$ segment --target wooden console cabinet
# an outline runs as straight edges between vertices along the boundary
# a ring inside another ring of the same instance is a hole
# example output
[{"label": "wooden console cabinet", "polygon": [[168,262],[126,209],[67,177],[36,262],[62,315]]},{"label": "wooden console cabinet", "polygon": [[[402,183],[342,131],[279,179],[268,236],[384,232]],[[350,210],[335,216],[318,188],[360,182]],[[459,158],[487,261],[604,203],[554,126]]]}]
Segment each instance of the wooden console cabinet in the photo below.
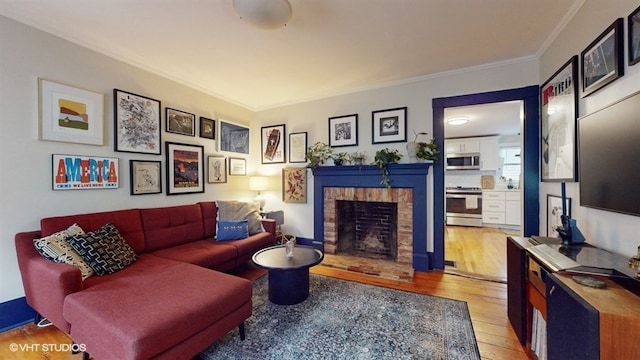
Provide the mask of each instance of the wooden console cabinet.
[{"label": "wooden console cabinet", "polygon": [[[532,312],[535,307],[546,321],[546,357],[551,360],[562,359],[640,359],[640,300],[634,279],[628,279],[634,290],[606,276],[589,275],[605,282],[606,287],[602,289],[585,286],[577,283],[573,278],[576,274],[569,271],[554,272],[547,268],[526,250],[531,244],[528,238],[518,237],[507,237],[507,263],[508,317],[521,343],[530,349],[532,332]],[[624,258],[616,256],[602,250],[602,258],[598,258],[599,249],[588,245],[590,256],[585,262],[593,261],[601,265],[607,261],[622,261],[621,266],[625,266]]]}]

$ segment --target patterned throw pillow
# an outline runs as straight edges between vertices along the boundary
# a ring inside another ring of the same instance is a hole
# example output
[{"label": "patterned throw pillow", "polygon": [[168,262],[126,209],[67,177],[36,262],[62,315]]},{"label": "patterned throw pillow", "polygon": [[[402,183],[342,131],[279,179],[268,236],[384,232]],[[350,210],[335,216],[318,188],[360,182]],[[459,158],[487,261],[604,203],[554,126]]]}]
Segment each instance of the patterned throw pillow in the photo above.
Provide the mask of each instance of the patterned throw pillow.
[{"label": "patterned throw pillow", "polygon": [[75,223],[65,230],[60,231],[46,237],[35,239],[33,240],[36,250],[44,257],[57,263],[64,263],[75,266],[80,269],[83,281],[95,273],[93,270],[73,248],[69,244],[66,240],[68,237],[84,233],[83,229]]},{"label": "patterned throw pillow", "polygon": [[218,221],[236,220],[234,221],[243,220],[248,220],[248,233],[251,235],[265,231],[262,225],[261,218],[257,204],[252,202],[226,201],[217,201],[216,204],[218,208]]},{"label": "patterned throw pillow", "polygon": [[241,220],[239,221],[222,221],[218,222],[218,228],[216,236],[216,241],[238,240],[245,239],[249,236],[248,231],[248,220]]},{"label": "patterned throw pillow", "polygon": [[91,267],[97,275],[107,275],[123,269],[129,265],[138,258],[132,248],[127,244],[113,224],[109,223],[95,231],[68,237],[67,241]]}]

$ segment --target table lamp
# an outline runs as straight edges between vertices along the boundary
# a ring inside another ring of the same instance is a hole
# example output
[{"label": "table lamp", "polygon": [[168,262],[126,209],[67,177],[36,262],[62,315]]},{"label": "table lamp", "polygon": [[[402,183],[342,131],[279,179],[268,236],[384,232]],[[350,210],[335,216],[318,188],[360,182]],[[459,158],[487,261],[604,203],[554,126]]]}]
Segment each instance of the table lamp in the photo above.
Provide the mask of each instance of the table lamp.
[{"label": "table lamp", "polygon": [[250,190],[258,192],[256,197],[255,197],[254,201],[259,204],[260,210],[261,212],[264,208],[265,204],[265,198],[261,195],[260,191],[264,191],[268,189],[268,178],[263,176],[252,176],[249,180],[249,186]]}]

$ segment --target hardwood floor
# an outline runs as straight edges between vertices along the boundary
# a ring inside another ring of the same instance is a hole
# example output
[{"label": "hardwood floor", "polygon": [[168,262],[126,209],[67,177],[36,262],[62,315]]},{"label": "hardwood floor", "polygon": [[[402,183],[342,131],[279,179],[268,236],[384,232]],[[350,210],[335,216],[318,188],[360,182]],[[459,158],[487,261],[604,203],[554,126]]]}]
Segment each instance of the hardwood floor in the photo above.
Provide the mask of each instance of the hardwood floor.
[{"label": "hardwood floor", "polygon": [[[426,273],[416,272],[413,282],[395,281],[322,266],[316,266],[311,269],[312,273],[402,290],[460,300],[467,302],[481,357],[486,360],[501,359],[515,360],[528,358],[518,341],[507,319],[507,305],[506,284],[493,281],[488,281],[436,271]],[[71,341],[68,336],[52,327],[38,328],[30,324],[0,334],[0,359],[81,359],[81,355],[72,355],[66,351],[42,351],[42,344],[50,344],[69,345]],[[265,271],[247,263],[233,272],[237,275],[253,280],[265,274]],[[30,351],[11,352],[11,344],[22,346],[32,346]],[[35,346],[41,348],[36,351]],[[506,242],[505,236],[502,242]]]}]

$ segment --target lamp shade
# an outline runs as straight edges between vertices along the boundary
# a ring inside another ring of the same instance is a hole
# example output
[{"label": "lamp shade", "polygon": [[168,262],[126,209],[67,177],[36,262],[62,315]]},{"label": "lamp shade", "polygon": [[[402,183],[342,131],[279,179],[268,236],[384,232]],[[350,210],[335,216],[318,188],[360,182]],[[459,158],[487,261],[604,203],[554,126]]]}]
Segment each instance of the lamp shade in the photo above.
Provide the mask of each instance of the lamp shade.
[{"label": "lamp shade", "polygon": [[268,189],[268,178],[263,176],[251,176],[249,180],[249,189],[253,191],[263,191]]},{"label": "lamp shade", "polygon": [[233,7],[237,14],[244,20],[256,27],[265,30],[272,30],[284,26],[290,18],[292,14],[292,9],[288,0],[233,0]]}]

